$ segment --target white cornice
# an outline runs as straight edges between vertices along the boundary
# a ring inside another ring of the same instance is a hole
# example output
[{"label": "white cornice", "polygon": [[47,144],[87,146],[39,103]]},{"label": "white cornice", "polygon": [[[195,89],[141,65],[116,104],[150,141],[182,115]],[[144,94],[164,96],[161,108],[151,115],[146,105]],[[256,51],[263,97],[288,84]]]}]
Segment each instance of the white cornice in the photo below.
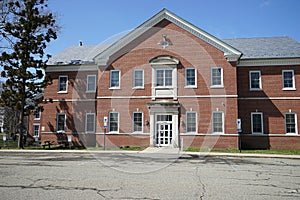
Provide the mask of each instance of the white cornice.
[{"label": "white cornice", "polygon": [[242,54],[241,52],[229,45],[195,26],[176,15],[172,13],[166,9],[164,9],[158,13],[148,20],[132,31],[112,45],[105,50],[94,58],[95,61],[99,66],[103,66],[107,64],[109,57],[127,45],[139,36],[164,19],[166,19],[175,24],[181,28],[192,34],[211,45],[224,52],[224,56],[230,60],[228,61],[237,61]]},{"label": "white cornice", "polygon": [[277,59],[241,59],[237,65],[238,67],[258,66],[275,66],[292,65],[300,65],[300,58],[279,58]]},{"label": "white cornice", "polygon": [[98,69],[97,65],[48,65],[46,69],[46,72],[58,72],[65,71],[69,72],[78,71],[97,71]]}]

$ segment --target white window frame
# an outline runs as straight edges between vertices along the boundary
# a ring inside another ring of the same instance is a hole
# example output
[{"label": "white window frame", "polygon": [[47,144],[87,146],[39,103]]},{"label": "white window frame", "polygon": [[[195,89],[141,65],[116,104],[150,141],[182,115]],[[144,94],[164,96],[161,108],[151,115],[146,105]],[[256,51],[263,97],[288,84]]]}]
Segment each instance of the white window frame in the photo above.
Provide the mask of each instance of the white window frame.
[{"label": "white window frame", "polygon": [[[109,126],[108,129],[109,133],[119,133],[120,123],[120,116],[119,112],[109,112]],[[110,119],[111,119],[110,115],[112,114],[118,114],[118,122],[117,120],[118,126],[118,130],[117,131],[113,131],[109,130],[111,129],[111,120]]]},{"label": "white window frame", "polygon": [[[132,117],[132,127],[133,133],[143,133],[143,121],[144,115],[143,117],[143,112],[133,112]],[[134,120],[135,118],[134,117],[135,113],[136,115],[137,113],[142,114],[142,119],[141,120],[142,124],[141,127],[141,131],[136,131],[134,128],[135,121]]]},{"label": "white window frame", "polygon": [[[262,90],[262,86],[261,75],[261,71],[257,70],[253,71],[249,71],[249,87],[250,91],[258,91]],[[254,73],[258,73],[259,75],[259,88],[253,88],[251,87],[252,83],[251,74],[253,74]]]},{"label": "white window frame", "polygon": [[[121,87],[121,71],[119,70],[110,70],[110,89],[120,89]],[[119,77],[118,75],[118,77],[119,85],[117,86],[112,86],[112,75],[114,72],[118,72]]]},{"label": "white window frame", "polygon": [[[189,111],[187,112],[186,113],[186,133],[196,134],[198,130],[198,118],[197,120],[198,116],[197,118],[197,112],[193,111]],[[195,129],[197,130],[193,131],[188,131],[188,115],[191,114],[195,114]]]},{"label": "white window frame", "polygon": [[[41,107],[36,107],[34,110],[34,120],[40,120],[41,116]],[[38,113],[38,117],[36,117],[36,113]]]},{"label": "white window frame", "polygon": [[[59,133],[65,133],[66,131],[66,114],[64,113],[58,113],[56,117],[56,132]],[[58,130],[58,121],[59,115],[64,115],[64,129],[62,130]]]},{"label": "white window frame", "polygon": [[[40,135],[40,124],[34,123],[33,126],[33,135],[34,139],[36,137],[38,138]],[[36,136],[35,134],[35,126],[38,126],[38,133]]]},{"label": "white window frame", "polygon": [[[58,79],[58,93],[67,93],[68,91],[68,76],[66,75],[61,75],[63,76],[59,76]],[[61,78],[66,78],[66,89],[64,90],[60,90],[61,80]]]},{"label": "white window frame", "polygon": [[[296,90],[295,83],[295,81],[294,70],[282,70],[282,90]],[[287,72],[292,72],[292,79],[293,87],[285,87],[284,84],[284,73],[286,73]]]},{"label": "white window frame", "polygon": [[[222,111],[213,111],[212,114],[212,133],[215,134],[224,134],[224,130],[225,126],[224,123],[225,125],[224,116],[224,112]],[[215,127],[214,126],[214,114],[219,114],[217,113],[221,113],[222,119],[222,132],[214,132]]]},{"label": "white window frame", "polygon": [[[95,113],[86,113],[85,124],[85,132],[88,133],[95,133],[95,129],[96,125],[95,127],[96,116]],[[88,115],[92,115],[94,120],[93,121],[93,130],[88,130],[88,124],[87,126],[88,122]]]},{"label": "white window frame", "polygon": [[[185,71],[185,88],[197,88],[197,69],[195,68],[186,68]],[[190,70],[194,70],[195,75],[194,79],[195,83],[194,85],[189,85],[187,80],[188,76],[187,78],[187,71]]]},{"label": "white window frame", "polygon": [[[297,135],[298,133],[298,127],[297,118],[297,114],[293,112],[287,112],[289,113],[285,113],[284,117],[285,115],[284,121],[285,119],[285,131],[287,135]],[[288,114],[293,114],[295,119],[295,132],[293,133],[288,133],[287,130],[286,115]]]},{"label": "white window frame", "polygon": [[[142,69],[135,69],[133,72],[133,88],[136,89],[144,89],[144,70]],[[135,83],[136,79],[136,75],[135,77],[136,73],[137,72],[142,72],[142,85],[140,86],[136,86],[136,81]]]},{"label": "white window frame", "polygon": [[[263,117],[263,113],[261,112],[251,112],[251,133],[254,134],[260,135],[264,134],[264,125],[263,121],[264,123]],[[261,130],[263,131],[259,132],[254,132],[253,127],[253,115],[260,115],[261,117]]]},{"label": "white window frame", "polygon": [[[96,75],[87,75],[86,88],[86,92],[88,93],[92,93],[96,92],[97,82],[97,80]],[[90,79],[88,78],[92,78],[93,77],[95,81],[92,89],[89,88],[89,81]]]},{"label": "white window frame", "polygon": [[[164,68],[156,68],[155,71],[155,88],[164,88],[168,89],[168,88],[172,89],[174,86],[174,68],[168,67],[170,68],[166,67]],[[157,71],[159,71],[162,70],[164,71],[163,84],[162,86],[158,86],[157,83]],[[172,71],[172,84],[169,86],[170,85],[166,86],[165,82],[166,84],[166,79],[165,72],[166,70],[171,71]]]},{"label": "white window frame", "polygon": [[[223,78],[223,68],[221,67],[215,66],[217,67],[212,67],[211,70],[211,88],[223,88],[224,87]],[[215,85],[214,86],[213,79],[213,70],[215,70],[216,69],[221,69],[221,78],[220,76],[221,80],[221,84]]]}]

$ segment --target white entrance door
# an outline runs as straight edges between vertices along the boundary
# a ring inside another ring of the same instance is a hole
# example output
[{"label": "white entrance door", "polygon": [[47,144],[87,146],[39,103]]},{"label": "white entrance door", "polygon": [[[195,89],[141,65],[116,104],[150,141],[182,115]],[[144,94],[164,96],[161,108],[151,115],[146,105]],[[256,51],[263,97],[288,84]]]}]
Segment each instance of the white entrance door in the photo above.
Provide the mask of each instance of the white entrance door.
[{"label": "white entrance door", "polygon": [[159,115],[157,116],[156,127],[156,133],[155,137],[156,141],[156,146],[170,146],[172,141],[173,133],[172,119],[172,115]]}]

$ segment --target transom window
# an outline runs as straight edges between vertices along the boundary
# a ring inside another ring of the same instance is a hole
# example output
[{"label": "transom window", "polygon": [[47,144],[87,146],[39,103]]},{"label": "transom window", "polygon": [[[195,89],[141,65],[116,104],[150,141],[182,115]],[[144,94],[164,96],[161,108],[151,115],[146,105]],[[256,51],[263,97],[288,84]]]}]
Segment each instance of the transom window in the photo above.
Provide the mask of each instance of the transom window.
[{"label": "transom window", "polygon": [[133,132],[142,132],[143,124],[143,113],[141,112],[133,112]]},{"label": "transom window", "polygon": [[258,112],[254,112],[256,113],[251,113],[251,117],[252,133],[255,134],[262,134],[263,132],[263,114]]},{"label": "transom window", "polygon": [[173,85],[172,80],[173,82],[172,75],[173,70],[171,69],[156,69],[156,87],[172,87]]},{"label": "transom window", "polygon": [[262,89],[261,84],[261,72],[259,71],[251,71],[249,72],[250,86],[250,90],[260,90]]},{"label": "transom window", "polygon": [[195,112],[187,112],[186,115],[186,132],[189,133],[196,133],[197,131],[197,113]]},{"label": "transom window", "polygon": [[109,115],[109,132],[119,132],[119,113],[117,112],[110,112]]},{"label": "transom window", "polygon": [[286,113],[285,116],[285,123],[286,133],[289,134],[297,134],[297,117],[295,113]]},{"label": "transom window", "polygon": [[87,113],[86,116],[86,132],[89,133],[94,133],[95,131],[95,113]]},{"label": "transom window", "polygon": [[113,89],[119,89],[120,87],[120,71],[118,70],[111,70],[110,73],[110,88]]},{"label": "transom window", "polygon": [[41,108],[40,107],[36,107],[34,111],[34,120],[39,120],[40,118],[40,114]]},{"label": "transom window", "polygon": [[213,67],[211,70],[211,86],[214,87],[223,87],[223,71],[222,67]]},{"label": "transom window", "polygon": [[61,93],[67,92],[67,88],[68,76],[59,76],[58,85],[58,92],[63,92]]},{"label": "transom window", "polygon": [[96,75],[88,75],[87,78],[87,87],[86,91],[89,92],[95,92],[96,90]]},{"label": "transom window", "polygon": [[135,71],[134,69],[134,76],[133,87],[136,88],[144,88],[144,70],[140,69],[136,69]]},{"label": "transom window", "polygon": [[57,116],[57,132],[65,132],[65,128],[66,116],[64,113],[59,113]]},{"label": "transom window", "polygon": [[194,68],[189,68],[185,69],[185,83],[186,87],[197,87],[196,80],[197,82],[196,77],[196,69]]},{"label": "transom window", "polygon": [[213,133],[224,133],[224,125],[223,112],[222,112],[217,111],[212,113],[212,127]]},{"label": "transom window", "polygon": [[294,72],[293,70],[283,70],[282,73],[283,85],[283,89],[295,89]]}]

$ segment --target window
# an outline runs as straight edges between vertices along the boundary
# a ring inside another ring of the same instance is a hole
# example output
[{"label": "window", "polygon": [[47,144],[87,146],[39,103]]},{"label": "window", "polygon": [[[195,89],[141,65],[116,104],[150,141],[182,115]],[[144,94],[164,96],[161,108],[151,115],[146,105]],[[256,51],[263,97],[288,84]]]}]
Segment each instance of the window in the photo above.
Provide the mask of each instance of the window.
[{"label": "window", "polygon": [[262,134],[263,132],[263,115],[262,113],[254,112],[256,113],[251,113],[251,122],[252,134]]},{"label": "window", "polygon": [[34,124],[33,127],[33,137],[39,137],[39,135],[40,125],[38,124]]},{"label": "window", "polygon": [[189,133],[196,133],[197,131],[197,116],[196,114],[198,113],[194,112],[187,112],[186,115],[186,132]]},{"label": "window", "polygon": [[68,76],[59,76],[58,88],[58,92],[63,93],[67,92],[67,88]]},{"label": "window", "polygon": [[89,92],[96,92],[96,75],[88,75],[87,78],[87,86],[86,91]]},{"label": "window", "polygon": [[95,113],[87,113],[86,116],[86,132],[89,133],[94,133],[95,131]]},{"label": "window", "polygon": [[261,84],[261,72],[259,71],[250,71],[249,74],[250,86],[250,90],[260,90],[262,89]]},{"label": "window", "polygon": [[297,117],[295,113],[286,113],[285,116],[285,125],[286,133],[289,134],[297,134]]},{"label": "window", "polygon": [[34,111],[34,120],[39,120],[40,118],[40,114],[41,108],[40,107],[36,107]]},{"label": "window", "polygon": [[115,89],[119,89],[120,87],[120,71],[118,70],[111,70],[110,73],[110,88]]},{"label": "window", "polygon": [[196,74],[196,69],[194,68],[188,68],[186,69],[185,70],[185,83],[186,87],[197,87],[196,81],[197,83]]},{"label": "window", "polygon": [[118,132],[119,130],[119,113],[115,112],[110,112],[109,115],[109,132]]},{"label": "window", "polygon": [[134,112],[133,115],[133,132],[142,132],[143,124],[143,113],[141,112]]},{"label": "window", "polygon": [[173,86],[172,79],[172,74],[173,70],[171,69],[156,69],[156,87],[171,87]]},{"label": "window", "polygon": [[220,67],[213,67],[211,70],[211,86],[214,87],[223,87],[223,69]]},{"label": "window", "polygon": [[223,126],[224,128],[223,116],[223,112],[213,112],[212,117],[212,125],[213,133],[224,133],[224,129]]},{"label": "window", "polygon": [[133,87],[136,88],[144,88],[144,71],[140,69],[138,70],[134,70],[134,78]]},{"label": "window", "polygon": [[294,71],[292,70],[283,70],[282,73],[283,85],[283,89],[286,90],[294,90],[295,88],[294,73]]},{"label": "window", "polygon": [[65,132],[65,128],[66,116],[64,113],[61,113],[57,115],[57,131],[58,133],[63,132]]}]

